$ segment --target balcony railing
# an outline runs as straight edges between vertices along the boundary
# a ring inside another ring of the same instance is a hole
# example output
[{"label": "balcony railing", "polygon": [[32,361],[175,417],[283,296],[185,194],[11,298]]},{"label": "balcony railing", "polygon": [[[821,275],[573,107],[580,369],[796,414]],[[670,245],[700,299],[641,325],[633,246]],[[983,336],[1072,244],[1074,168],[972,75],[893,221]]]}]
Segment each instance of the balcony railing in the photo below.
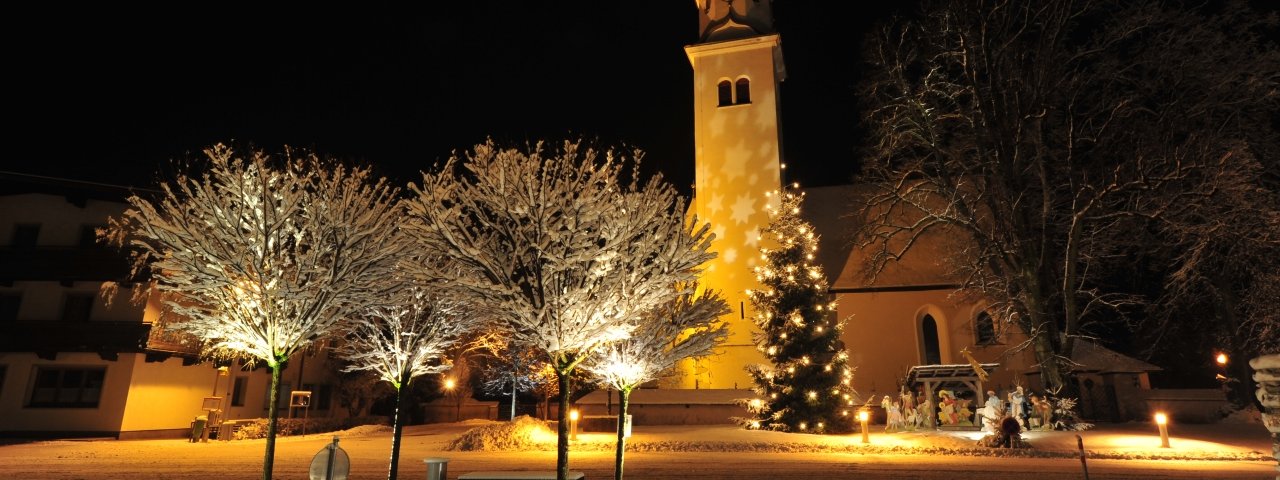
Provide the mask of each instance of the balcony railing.
[{"label": "balcony railing", "polygon": [[63,247],[44,247],[24,248],[0,247],[0,281],[10,282],[15,281],[121,281],[126,280],[129,273],[128,255],[119,251],[101,248]]},{"label": "balcony railing", "polygon": [[147,343],[151,328],[150,324],[138,322],[107,322],[18,321],[14,322],[0,322],[0,352],[84,352],[117,353],[144,352],[147,348]]}]

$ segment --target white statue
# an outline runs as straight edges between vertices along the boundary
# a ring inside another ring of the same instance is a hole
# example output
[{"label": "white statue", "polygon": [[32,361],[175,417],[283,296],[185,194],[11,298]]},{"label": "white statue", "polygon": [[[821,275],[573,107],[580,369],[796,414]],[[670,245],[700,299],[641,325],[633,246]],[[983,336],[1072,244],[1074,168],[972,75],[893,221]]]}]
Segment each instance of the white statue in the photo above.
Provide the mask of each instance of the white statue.
[{"label": "white statue", "polygon": [[882,402],[882,406],[886,412],[887,418],[886,423],[885,432],[901,430],[904,426],[902,413],[898,404],[892,400],[890,396],[884,395]]},{"label": "white statue", "polygon": [[1027,430],[1028,426],[1026,422],[1027,413],[1025,407],[1026,395],[1022,386],[1017,386],[1016,389],[1009,393],[1009,414],[1018,421],[1023,430]]},{"label": "white statue", "polygon": [[997,422],[1004,414],[1004,405],[1000,398],[997,396],[995,391],[987,391],[987,399],[982,412],[983,422],[983,431],[988,432],[995,432],[997,427]]}]

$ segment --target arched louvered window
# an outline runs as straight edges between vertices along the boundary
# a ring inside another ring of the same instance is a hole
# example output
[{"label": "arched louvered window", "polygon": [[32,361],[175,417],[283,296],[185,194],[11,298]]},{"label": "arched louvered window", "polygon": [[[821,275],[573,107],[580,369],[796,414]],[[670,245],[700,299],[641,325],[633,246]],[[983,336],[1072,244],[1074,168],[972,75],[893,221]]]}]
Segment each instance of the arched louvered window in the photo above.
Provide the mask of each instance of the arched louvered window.
[{"label": "arched louvered window", "polygon": [[997,337],[995,325],[991,316],[986,312],[981,312],[975,319],[974,328],[976,336],[976,343],[979,345],[985,345],[997,343]]},{"label": "arched louvered window", "polygon": [[735,104],[747,104],[751,103],[750,90],[750,81],[746,78],[739,78],[736,82],[736,97]]},{"label": "arched louvered window", "polygon": [[732,95],[732,88],[731,83],[727,80],[722,80],[718,85],[718,106],[727,106],[733,104]]}]

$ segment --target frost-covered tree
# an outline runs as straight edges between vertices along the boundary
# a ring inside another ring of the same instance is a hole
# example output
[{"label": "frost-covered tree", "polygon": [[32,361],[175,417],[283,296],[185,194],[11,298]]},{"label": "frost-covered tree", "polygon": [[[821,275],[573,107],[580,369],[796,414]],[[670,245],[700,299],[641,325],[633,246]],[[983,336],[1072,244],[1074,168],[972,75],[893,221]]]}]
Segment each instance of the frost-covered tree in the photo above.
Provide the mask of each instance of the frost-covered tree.
[{"label": "frost-covered tree", "polygon": [[[1071,389],[1072,354],[1076,340],[1127,327],[1118,321],[1151,296],[1115,285],[1144,268],[1140,261],[1151,250],[1137,217],[1159,219],[1184,202],[1199,202],[1185,182],[1216,165],[1223,155],[1242,146],[1260,159],[1275,158],[1280,142],[1273,124],[1280,84],[1280,51],[1267,39],[1276,17],[1250,11],[1245,2],[1191,2],[1050,0],[1031,2],[1003,1],[926,1],[916,16],[896,20],[869,39],[864,94],[869,141],[861,181],[874,188],[866,198],[855,242],[868,256],[869,282],[888,264],[921,255],[950,268],[965,295],[988,300],[994,317],[1018,326],[1030,339],[1012,349],[1029,349],[1036,355],[1044,387]],[[954,247],[940,255],[926,246],[930,236],[946,237]],[[1197,330],[1203,316],[1177,315]]]},{"label": "frost-covered tree", "polygon": [[486,394],[511,395],[511,402],[509,419],[514,420],[516,416],[518,396],[522,392],[532,392],[549,380],[543,373],[546,363],[543,356],[532,349],[508,341],[500,348],[484,352],[484,357],[481,361],[481,388]]},{"label": "frost-covered tree", "polygon": [[[207,172],[180,174],[153,198],[133,196],[128,199],[131,208],[111,221],[103,235],[113,244],[130,248],[135,276],[148,273],[171,314],[162,319],[171,329],[194,335],[212,355],[232,355],[264,362],[272,371],[263,479],[272,478],[281,366],[292,354],[334,331],[340,321],[360,313],[366,304],[381,302],[396,285],[390,283],[396,262],[410,243],[394,227],[402,212],[395,207],[397,190],[362,168],[346,168],[313,155],[288,151],[279,159],[255,150],[246,159],[221,143],[204,151],[208,158]],[[141,288],[135,292],[139,300],[149,289]]]},{"label": "frost-covered tree", "polygon": [[761,248],[762,265],[755,268],[755,274],[762,288],[747,292],[756,313],[753,320],[760,331],[754,335],[757,347],[772,365],[751,365],[748,369],[760,398],[751,400],[746,407],[755,416],[743,422],[750,428],[820,433],[838,433],[850,431],[851,425],[850,408],[855,401],[856,394],[851,387],[852,372],[841,338],[844,321],[835,317],[836,307],[829,297],[826,277],[815,259],[818,242],[816,231],[800,215],[803,193],[780,193],[778,207],[769,207],[770,221],[762,233],[769,246]]},{"label": "frost-covered tree", "polygon": [[601,152],[572,141],[554,149],[540,143],[528,149],[499,148],[492,141],[476,146],[464,159],[453,157],[435,173],[424,173],[422,186],[411,186],[416,196],[408,202],[414,221],[405,226],[429,251],[455,261],[472,274],[460,276],[456,283],[507,320],[514,341],[540,350],[555,368],[561,393],[557,466],[560,479],[568,475],[568,380],[578,365],[598,348],[628,336],[632,327],[628,321],[672,299],[675,284],[694,280],[698,266],[714,256],[707,251],[712,237],[707,226],[685,219],[685,204],[660,177],[642,183],[623,155],[612,151]]},{"label": "frost-covered tree", "polygon": [[397,476],[400,446],[407,388],[416,377],[443,372],[451,367],[444,356],[446,351],[462,341],[462,337],[478,325],[473,311],[465,301],[429,291],[427,287],[414,287],[402,291],[391,304],[373,306],[364,315],[356,317],[349,328],[339,355],[349,362],[346,371],[370,371],[392,386],[396,393],[396,412],[393,424],[392,450],[388,478],[394,480]]},{"label": "frost-covered tree", "polygon": [[716,319],[730,312],[727,304],[717,292],[709,290],[695,297],[690,284],[680,296],[640,317],[630,338],[613,343],[595,353],[583,363],[583,369],[592,374],[598,382],[619,391],[619,406],[615,460],[615,479],[622,480],[623,474],[625,443],[624,430],[630,393],[642,384],[656,379],[685,359],[708,355],[727,336],[727,326]]}]

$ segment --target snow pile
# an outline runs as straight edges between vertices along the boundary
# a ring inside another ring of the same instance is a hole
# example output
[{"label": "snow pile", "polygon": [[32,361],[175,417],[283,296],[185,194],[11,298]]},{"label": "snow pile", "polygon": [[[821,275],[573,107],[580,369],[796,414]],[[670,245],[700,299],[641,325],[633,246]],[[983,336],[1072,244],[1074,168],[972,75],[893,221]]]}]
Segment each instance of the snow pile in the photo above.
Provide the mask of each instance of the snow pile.
[{"label": "snow pile", "polygon": [[1261,413],[1251,404],[1229,413],[1219,422],[1225,424],[1251,424],[1262,425]]},{"label": "snow pile", "polygon": [[516,451],[554,449],[557,436],[551,431],[547,422],[526,416],[522,416],[511,422],[490,423],[469,430],[460,435],[445,448],[450,451]]},{"label": "snow pile", "polygon": [[[1077,458],[1074,436],[1051,435],[1059,432],[1039,432],[1043,438],[1023,439],[1023,448],[988,448],[979,446],[971,436],[940,433],[875,434],[872,444],[862,444],[857,436],[823,436],[761,431],[709,429],[690,439],[687,432],[657,431],[639,432],[626,444],[629,452],[662,453],[736,452],[751,453],[835,453],[869,455],[942,455],[980,457]],[[1086,444],[1094,444],[1087,456],[1100,459],[1270,461],[1271,457],[1256,451],[1213,447],[1212,442],[1197,442],[1187,439],[1176,439],[1178,448],[1172,450],[1156,448],[1158,441],[1147,448],[1117,447],[1096,447],[1133,444],[1131,436],[1094,433]],[[471,429],[454,440],[446,449],[456,451],[554,451],[556,436],[544,421],[522,417],[513,423],[491,423]],[[614,452],[614,433],[579,433],[569,448],[575,452]],[[696,437],[713,438],[717,440],[700,440]]]},{"label": "snow pile", "polygon": [[321,435],[336,436],[343,438],[350,437],[368,436],[392,432],[392,427],[388,425],[379,425],[360,425],[341,431],[325,433]]}]

